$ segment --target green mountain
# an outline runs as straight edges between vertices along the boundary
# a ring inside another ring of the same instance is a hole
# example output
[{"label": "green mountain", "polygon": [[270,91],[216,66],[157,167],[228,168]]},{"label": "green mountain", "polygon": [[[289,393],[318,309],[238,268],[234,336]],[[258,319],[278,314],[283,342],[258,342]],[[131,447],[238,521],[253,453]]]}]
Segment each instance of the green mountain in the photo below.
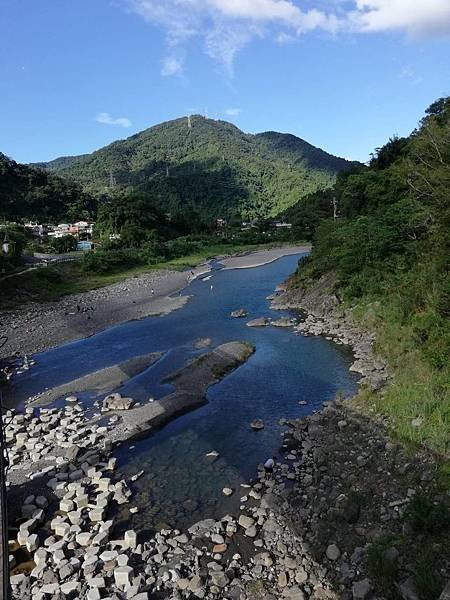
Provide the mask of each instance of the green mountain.
[{"label": "green mountain", "polygon": [[230,123],[193,116],[163,123],[123,140],[117,141],[91,154],[75,157],[64,157],[38,166],[80,183],[85,191],[99,195],[120,192],[139,192],[151,196],[156,208],[177,215],[201,214],[210,218],[238,216],[248,218],[275,216],[316,190],[328,188],[334,184],[337,173],[352,168],[355,164],[333,156],[292,135],[270,132],[254,135],[246,134]]},{"label": "green mountain", "polygon": [[18,221],[27,219],[52,222],[65,220],[72,217],[74,218],[89,217],[95,213],[96,205],[94,200],[89,194],[85,193],[77,183],[64,179],[57,175],[35,167],[17,163],[0,152],[0,216],[9,220]]}]

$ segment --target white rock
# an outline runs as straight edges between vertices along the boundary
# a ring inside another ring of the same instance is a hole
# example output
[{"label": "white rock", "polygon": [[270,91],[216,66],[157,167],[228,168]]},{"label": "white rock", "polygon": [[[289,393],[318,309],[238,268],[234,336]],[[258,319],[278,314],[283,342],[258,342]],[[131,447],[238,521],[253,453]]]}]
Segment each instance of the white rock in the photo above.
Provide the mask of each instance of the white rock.
[{"label": "white rock", "polygon": [[69,581],[61,585],[60,588],[61,592],[66,595],[69,595],[75,592],[80,590],[80,584],[79,582],[74,580],[75,581]]},{"label": "white rock", "polygon": [[133,569],[128,566],[124,566],[120,567],[116,567],[114,570],[114,577],[116,585],[120,588],[124,589],[130,585],[131,577],[133,573]]},{"label": "white rock", "polygon": [[26,547],[29,553],[33,552],[38,549],[39,543],[39,539],[37,535],[36,534],[33,534],[29,535],[26,541]]},{"label": "white rock", "polygon": [[89,545],[91,541],[92,537],[91,533],[87,532],[83,532],[76,535],[76,541],[79,545],[84,547]]},{"label": "white rock", "polygon": [[124,536],[124,540],[127,548],[134,549],[136,548],[137,542],[137,536],[135,531],[133,530],[129,530],[125,532]]}]

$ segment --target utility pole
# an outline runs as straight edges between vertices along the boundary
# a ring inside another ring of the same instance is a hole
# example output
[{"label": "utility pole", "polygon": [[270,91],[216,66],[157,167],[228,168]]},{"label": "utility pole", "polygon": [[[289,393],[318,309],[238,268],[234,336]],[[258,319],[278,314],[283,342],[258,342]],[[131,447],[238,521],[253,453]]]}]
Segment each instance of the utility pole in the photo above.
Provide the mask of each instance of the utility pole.
[{"label": "utility pole", "polygon": [[0,585],[1,597],[7,600],[10,598],[9,576],[9,559],[8,536],[7,507],[7,500],[5,479],[6,475],[6,446],[4,437],[3,418],[0,429],[0,508],[1,512],[0,519]]},{"label": "utility pole", "polygon": [[[8,533],[7,504],[6,481],[7,455],[6,443],[4,434],[3,411],[2,393],[0,389],[0,590],[1,598],[7,600],[11,599],[9,580],[9,556]],[[8,340],[7,336],[0,339],[0,347],[4,345]]]}]

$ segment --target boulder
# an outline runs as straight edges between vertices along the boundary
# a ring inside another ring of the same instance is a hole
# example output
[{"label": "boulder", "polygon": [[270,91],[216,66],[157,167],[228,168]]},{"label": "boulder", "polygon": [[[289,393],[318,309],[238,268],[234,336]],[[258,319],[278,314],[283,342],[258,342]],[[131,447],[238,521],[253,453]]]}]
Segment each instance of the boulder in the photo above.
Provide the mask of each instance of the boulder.
[{"label": "boulder", "polygon": [[242,514],[239,518],[238,522],[240,526],[244,528],[246,530],[252,526],[253,526],[255,522],[253,518]]},{"label": "boulder", "polygon": [[248,324],[245,324],[249,327],[264,327],[268,325],[268,319],[265,317],[261,317],[252,320],[246,323]]},{"label": "boulder", "polygon": [[104,398],[102,406],[104,410],[127,410],[131,408],[135,402],[130,398],[126,398],[122,397],[120,393],[112,393]]},{"label": "boulder", "polygon": [[339,549],[335,544],[332,544],[328,546],[326,551],[326,555],[328,559],[334,561],[338,559],[340,557],[341,553]]},{"label": "boulder", "polygon": [[363,580],[359,581],[353,583],[352,590],[353,600],[364,600],[370,596],[372,589],[370,582],[367,578]]},{"label": "boulder", "polygon": [[283,317],[279,319],[271,322],[272,326],[277,327],[290,327],[296,324],[294,320],[287,317]]},{"label": "boulder", "polygon": [[232,312],[231,313],[231,317],[236,318],[243,318],[247,316],[248,316],[248,312],[241,308]]}]

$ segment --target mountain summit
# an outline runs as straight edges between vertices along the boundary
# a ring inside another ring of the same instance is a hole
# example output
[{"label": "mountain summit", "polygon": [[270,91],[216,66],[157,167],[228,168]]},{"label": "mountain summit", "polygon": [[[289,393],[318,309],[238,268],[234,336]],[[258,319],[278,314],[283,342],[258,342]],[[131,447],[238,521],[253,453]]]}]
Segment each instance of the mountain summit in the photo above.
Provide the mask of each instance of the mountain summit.
[{"label": "mountain summit", "polygon": [[138,191],[154,196],[155,205],[166,211],[179,214],[188,211],[199,211],[212,217],[226,217],[238,215],[244,218],[267,217],[279,214],[312,192],[333,185],[337,172],[351,169],[356,164],[331,155],[292,135],[273,132],[268,132],[255,135],[245,134],[234,125],[224,121],[218,121],[195,115],[162,123],[123,140],[117,141],[91,154],[74,157],[62,157],[50,162],[37,165],[65,177],[70,177],[82,185],[86,191],[98,194],[113,190]]}]

